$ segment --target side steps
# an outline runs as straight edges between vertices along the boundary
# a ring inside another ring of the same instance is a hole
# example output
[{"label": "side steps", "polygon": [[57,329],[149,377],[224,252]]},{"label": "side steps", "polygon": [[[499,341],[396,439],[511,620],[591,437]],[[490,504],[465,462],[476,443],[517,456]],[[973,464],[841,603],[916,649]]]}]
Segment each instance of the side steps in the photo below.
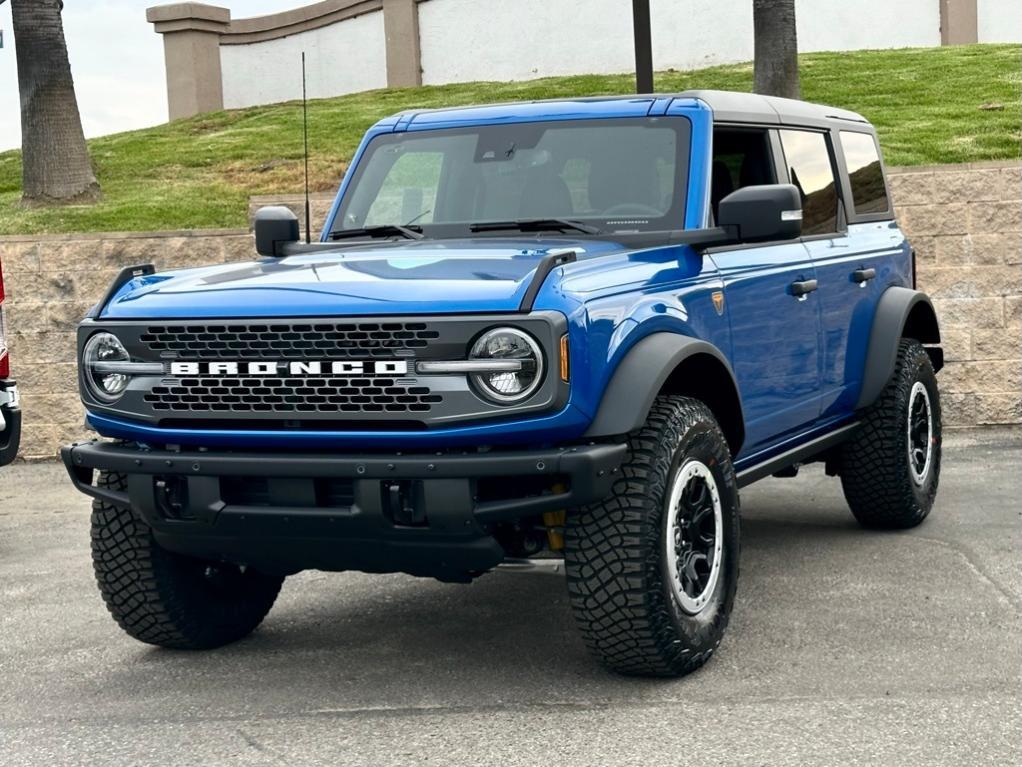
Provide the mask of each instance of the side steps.
[{"label": "side steps", "polygon": [[744,467],[737,472],[737,482],[739,487],[744,487],[766,476],[794,476],[794,473],[785,473],[793,470],[797,474],[798,465],[846,441],[861,425],[857,421],[836,429],[751,466]]}]

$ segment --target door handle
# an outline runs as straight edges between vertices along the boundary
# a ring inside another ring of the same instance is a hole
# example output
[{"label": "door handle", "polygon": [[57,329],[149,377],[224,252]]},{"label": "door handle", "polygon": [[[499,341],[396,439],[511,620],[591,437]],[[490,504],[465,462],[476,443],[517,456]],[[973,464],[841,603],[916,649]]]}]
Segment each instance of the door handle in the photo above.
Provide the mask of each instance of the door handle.
[{"label": "door handle", "polygon": [[796,297],[799,301],[805,301],[810,293],[818,289],[818,283],[816,279],[809,279],[811,280],[797,281],[792,283],[789,287],[791,294]]},{"label": "door handle", "polygon": [[866,281],[874,279],[876,276],[876,272],[875,268],[865,268],[861,269],[858,269],[852,272],[851,277],[852,281],[863,286]]}]

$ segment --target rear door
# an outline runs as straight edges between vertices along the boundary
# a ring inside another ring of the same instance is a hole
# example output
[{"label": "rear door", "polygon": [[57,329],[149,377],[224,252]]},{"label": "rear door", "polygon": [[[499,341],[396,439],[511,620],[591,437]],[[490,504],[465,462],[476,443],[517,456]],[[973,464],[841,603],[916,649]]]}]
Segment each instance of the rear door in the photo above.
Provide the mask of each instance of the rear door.
[{"label": "rear door", "polygon": [[[879,274],[883,267],[885,249],[890,247],[889,234],[874,226],[871,234],[857,225],[850,229],[848,219],[853,210],[845,196],[840,174],[838,131],[820,131],[786,128],[779,131],[789,181],[801,190],[803,202],[803,240],[815,267],[818,283],[818,303],[821,314],[821,345],[820,418],[825,419],[850,413],[858,396],[870,327],[879,293]],[[872,195],[882,195],[886,207],[886,194],[877,156],[876,177],[861,180],[873,187]],[[863,161],[862,176],[872,173],[867,162]],[[857,157],[862,155],[860,143],[856,139]],[[856,134],[867,138],[872,145],[872,137],[867,134]]]},{"label": "rear door", "polygon": [[[878,145],[874,133],[841,129],[835,132],[838,137],[834,143],[842,176],[841,187],[848,219],[847,236],[852,254],[850,275],[838,270],[834,276],[835,286],[823,296],[833,295],[836,305],[844,304],[848,331],[841,371],[834,369],[832,376],[836,381],[840,371],[845,375],[841,393],[827,404],[823,415],[838,415],[852,412],[860,394],[870,332],[878,303],[885,288],[897,281],[908,247],[904,235],[895,222]],[[842,276],[846,281],[838,288]],[[824,311],[829,299],[824,298]]]},{"label": "rear door", "polygon": [[[817,276],[805,246],[798,241],[723,248],[709,253],[724,282],[724,294],[732,331],[732,365],[740,388],[746,425],[746,440],[741,455],[750,455],[812,425],[819,413],[819,311],[815,291],[796,295],[798,284],[810,289]],[[767,129],[715,127],[711,211],[715,215],[718,201],[735,189],[750,185],[777,183],[779,139]]]}]

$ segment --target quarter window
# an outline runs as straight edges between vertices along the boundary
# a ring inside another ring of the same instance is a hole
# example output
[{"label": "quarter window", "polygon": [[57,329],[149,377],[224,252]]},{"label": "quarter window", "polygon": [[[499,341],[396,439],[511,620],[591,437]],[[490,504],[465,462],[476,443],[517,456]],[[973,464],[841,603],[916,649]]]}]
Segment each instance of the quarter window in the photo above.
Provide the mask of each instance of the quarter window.
[{"label": "quarter window", "polygon": [[883,213],[889,211],[889,201],[877,146],[873,136],[865,133],[842,131],[840,135],[851,187],[855,212],[859,214]]},{"label": "quarter window", "polygon": [[813,235],[835,233],[837,228],[837,192],[828,142],[824,134],[810,131],[782,130],[780,132],[790,183],[796,186],[801,193],[803,212],[803,235]]}]

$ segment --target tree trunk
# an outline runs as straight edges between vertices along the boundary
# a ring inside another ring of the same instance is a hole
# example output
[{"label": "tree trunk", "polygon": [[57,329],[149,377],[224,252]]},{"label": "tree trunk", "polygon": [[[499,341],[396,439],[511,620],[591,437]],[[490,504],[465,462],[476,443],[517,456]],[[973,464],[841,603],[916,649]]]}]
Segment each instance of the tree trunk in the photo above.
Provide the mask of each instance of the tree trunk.
[{"label": "tree trunk", "polygon": [[800,88],[798,68],[795,0],[753,0],[754,30],[754,91],[760,94],[800,99]]},{"label": "tree trunk", "polygon": [[23,168],[23,201],[30,204],[96,201],[100,195],[100,189],[92,169],[80,119],[63,31],[61,14],[63,5],[62,0],[12,0],[13,31],[16,44],[21,113]]}]

